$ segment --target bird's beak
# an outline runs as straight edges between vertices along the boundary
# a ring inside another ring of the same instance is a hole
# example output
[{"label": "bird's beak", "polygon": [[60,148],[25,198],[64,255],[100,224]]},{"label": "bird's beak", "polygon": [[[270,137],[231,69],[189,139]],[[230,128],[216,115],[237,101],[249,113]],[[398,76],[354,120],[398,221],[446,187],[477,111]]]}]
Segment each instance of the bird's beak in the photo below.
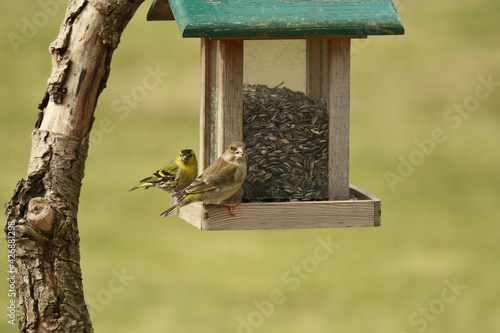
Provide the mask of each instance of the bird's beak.
[{"label": "bird's beak", "polygon": [[189,157],[187,155],[183,155],[181,158],[182,163],[187,163],[189,161]]},{"label": "bird's beak", "polygon": [[241,158],[245,156],[245,151],[243,147],[238,147],[238,148],[235,152],[237,158]]}]

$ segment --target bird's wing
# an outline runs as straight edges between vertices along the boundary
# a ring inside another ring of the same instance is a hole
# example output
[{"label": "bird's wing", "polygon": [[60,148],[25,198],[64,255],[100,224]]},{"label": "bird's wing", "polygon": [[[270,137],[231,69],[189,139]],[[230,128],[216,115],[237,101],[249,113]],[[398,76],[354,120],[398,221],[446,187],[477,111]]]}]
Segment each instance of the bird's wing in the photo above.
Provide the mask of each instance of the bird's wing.
[{"label": "bird's wing", "polygon": [[227,162],[222,158],[217,161],[219,163],[214,163],[212,167],[206,170],[204,178],[206,183],[215,186],[221,186],[229,184],[234,182],[234,178],[237,167],[235,164]]},{"label": "bird's wing", "polygon": [[172,161],[164,167],[162,171],[163,171],[172,175],[176,175],[179,169],[179,165],[174,160]]},{"label": "bird's wing", "polygon": [[153,173],[151,176],[140,181],[142,182],[146,182],[155,183],[165,181],[174,180],[179,167],[174,163],[170,163],[162,169],[160,169]]},{"label": "bird's wing", "polygon": [[185,189],[182,191],[181,196],[189,194],[198,193],[209,191],[234,182],[234,174],[237,167],[233,164],[229,163],[222,159],[218,159],[215,163],[210,166],[196,179]]}]

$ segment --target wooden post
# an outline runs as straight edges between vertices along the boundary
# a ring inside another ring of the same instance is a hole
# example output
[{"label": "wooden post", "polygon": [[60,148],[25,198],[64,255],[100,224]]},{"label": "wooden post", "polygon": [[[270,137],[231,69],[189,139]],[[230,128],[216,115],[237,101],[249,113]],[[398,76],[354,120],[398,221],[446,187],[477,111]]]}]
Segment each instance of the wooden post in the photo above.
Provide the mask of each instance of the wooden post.
[{"label": "wooden post", "polygon": [[[217,114],[218,150],[218,155],[222,154],[233,141],[243,141],[243,44],[243,40],[219,40],[218,84],[217,88],[218,110]],[[226,200],[226,202],[241,202],[242,190],[239,190],[236,194]]]},{"label": "wooden post", "polygon": [[218,148],[220,156],[230,144],[235,141],[241,141],[243,138],[243,40],[219,40],[219,72],[217,92],[218,104],[218,128],[219,144]]},{"label": "wooden post", "polygon": [[201,38],[201,83],[200,128],[200,152],[199,167],[201,171],[207,168],[217,157],[218,152],[215,148],[215,143],[217,139],[217,99],[216,95],[217,61],[217,41],[209,38]]},{"label": "wooden post", "polygon": [[328,180],[329,184],[329,200],[349,200],[349,142],[350,98],[350,38],[331,38],[330,41],[328,58],[329,72],[329,90],[327,102],[329,117],[329,175]]},{"label": "wooden post", "polygon": [[328,95],[328,49],[329,51],[328,43],[328,39],[307,39],[306,44],[306,93],[311,96],[326,99]]}]

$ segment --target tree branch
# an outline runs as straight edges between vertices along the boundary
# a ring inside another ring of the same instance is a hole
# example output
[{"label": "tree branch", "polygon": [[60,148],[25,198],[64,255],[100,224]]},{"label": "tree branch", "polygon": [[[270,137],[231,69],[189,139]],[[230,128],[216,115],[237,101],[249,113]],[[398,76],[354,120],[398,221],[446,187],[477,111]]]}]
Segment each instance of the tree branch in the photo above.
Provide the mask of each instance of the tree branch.
[{"label": "tree branch", "polygon": [[5,206],[7,222],[5,227],[15,225],[15,235],[16,293],[19,313],[18,322],[20,332],[93,332],[86,304],[84,300],[80,261],[77,216],[80,191],[88,148],[88,140],[98,98],[105,86],[109,75],[112,54],[119,43],[121,34],[143,0],[130,1],[124,0],[70,0],[58,37],[50,46],[52,58],[52,72],[42,101],[39,105],[40,113],[32,135],[32,147],[27,178],[19,181],[11,199]]}]

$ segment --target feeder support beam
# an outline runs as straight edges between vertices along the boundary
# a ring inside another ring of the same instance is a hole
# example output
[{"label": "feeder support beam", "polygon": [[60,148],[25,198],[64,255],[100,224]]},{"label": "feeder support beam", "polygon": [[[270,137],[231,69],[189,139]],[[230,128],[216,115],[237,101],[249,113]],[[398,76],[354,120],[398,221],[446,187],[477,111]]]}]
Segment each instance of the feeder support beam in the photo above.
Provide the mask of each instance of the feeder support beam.
[{"label": "feeder support beam", "polygon": [[329,200],[349,200],[349,133],[350,111],[350,38],[332,38],[330,41],[328,60],[329,70],[329,92],[327,103],[329,118],[329,144],[328,159],[329,175],[328,180],[329,196]]},{"label": "feeder support beam", "polygon": [[219,40],[219,59],[218,96],[218,133],[219,137],[218,144],[219,156],[223,153],[232,142],[237,141],[242,141],[243,125],[243,40]]},{"label": "feeder support beam", "polygon": [[[243,44],[243,40],[238,39],[236,40],[219,40],[218,87],[218,112],[217,116],[218,128],[218,155],[222,154],[232,142],[243,140]],[[235,194],[226,200],[226,202],[241,202],[242,190],[240,190]]]}]

